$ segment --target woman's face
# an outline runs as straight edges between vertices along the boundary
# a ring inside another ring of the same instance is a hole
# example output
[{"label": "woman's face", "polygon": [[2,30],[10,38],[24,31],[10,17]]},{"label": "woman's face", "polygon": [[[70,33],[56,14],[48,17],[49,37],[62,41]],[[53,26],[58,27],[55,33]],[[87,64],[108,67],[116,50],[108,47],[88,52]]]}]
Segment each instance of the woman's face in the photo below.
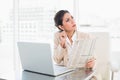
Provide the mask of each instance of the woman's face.
[{"label": "woman's face", "polygon": [[76,24],[74,20],[72,15],[69,13],[65,13],[63,17],[62,25],[63,23],[62,27],[66,32],[70,32],[75,30],[76,28]]}]

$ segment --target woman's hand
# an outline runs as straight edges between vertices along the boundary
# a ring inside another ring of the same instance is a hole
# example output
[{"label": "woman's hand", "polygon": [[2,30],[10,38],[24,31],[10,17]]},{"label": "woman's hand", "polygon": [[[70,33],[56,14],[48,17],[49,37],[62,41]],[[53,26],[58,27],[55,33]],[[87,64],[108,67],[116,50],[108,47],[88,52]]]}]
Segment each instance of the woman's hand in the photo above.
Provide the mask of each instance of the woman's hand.
[{"label": "woman's hand", "polygon": [[85,66],[88,70],[89,69],[93,68],[95,64],[95,60],[97,59],[94,58],[92,58],[88,60]]},{"label": "woman's hand", "polygon": [[60,40],[60,44],[62,48],[66,48],[65,42],[66,40],[67,35],[65,31],[63,31],[59,33]]}]

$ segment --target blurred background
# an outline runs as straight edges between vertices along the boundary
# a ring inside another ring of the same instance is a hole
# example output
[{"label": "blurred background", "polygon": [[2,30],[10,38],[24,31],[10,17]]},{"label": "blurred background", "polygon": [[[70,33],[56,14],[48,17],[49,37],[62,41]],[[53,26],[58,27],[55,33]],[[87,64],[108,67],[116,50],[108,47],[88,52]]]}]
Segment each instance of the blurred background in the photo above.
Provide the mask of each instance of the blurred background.
[{"label": "blurred background", "polygon": [[[75,19],[77,24],[77,28],[81,31],[90,32],[109,32],[110,34],[110,47],[111,47],[110,51],[120,51],[120,9],[119,0],[1,0],[0,3],[0,65],[0,77],[12,78],[11,79],[11,80],[15,79],[13,70],[19,70],[21,66],[20,66],[19,62],[20,64],[18,53],[17,46],[16,42],[21,41],[34,41],[36,42],[48,40],[46,41],[52,40],[53,34],[58,29],[54,26],[54,22],[53,19],[56,12],[62,9],[67,10],[72,14]],[[120,74],[120,72],[118,72],[113,76],[115,76],[115,80],[116,80],[120,79],[118,75]],[[116,54],[115,58],[118,56]],[[109,54],[113,55],[112,53]]]}]

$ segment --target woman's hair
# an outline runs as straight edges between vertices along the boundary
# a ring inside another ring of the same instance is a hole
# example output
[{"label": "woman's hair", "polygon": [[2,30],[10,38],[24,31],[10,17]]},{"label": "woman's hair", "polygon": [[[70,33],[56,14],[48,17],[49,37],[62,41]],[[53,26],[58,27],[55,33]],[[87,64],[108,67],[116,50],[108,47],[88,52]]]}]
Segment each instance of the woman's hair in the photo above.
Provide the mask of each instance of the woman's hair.
[{"label": "woman's hair", "polygon": [[64,25],[62,23],[64,14],[67,13],[69,13],[69,11],[65,10],[62,10],[58,11],[55,15],[54,19],[55,25],[58,29],[62,31],[59,27],[59,25]]}]

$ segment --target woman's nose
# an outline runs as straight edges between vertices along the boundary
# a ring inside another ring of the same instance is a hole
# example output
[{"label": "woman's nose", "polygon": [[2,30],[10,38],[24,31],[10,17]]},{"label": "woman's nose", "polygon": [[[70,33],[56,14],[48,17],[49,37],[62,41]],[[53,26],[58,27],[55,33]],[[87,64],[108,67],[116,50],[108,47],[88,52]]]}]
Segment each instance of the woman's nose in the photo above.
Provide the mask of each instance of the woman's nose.
[{"label": "woman's nose", "polygon": [[75,20],[73,18],[71,22],[73,24],[75,24]]}]

